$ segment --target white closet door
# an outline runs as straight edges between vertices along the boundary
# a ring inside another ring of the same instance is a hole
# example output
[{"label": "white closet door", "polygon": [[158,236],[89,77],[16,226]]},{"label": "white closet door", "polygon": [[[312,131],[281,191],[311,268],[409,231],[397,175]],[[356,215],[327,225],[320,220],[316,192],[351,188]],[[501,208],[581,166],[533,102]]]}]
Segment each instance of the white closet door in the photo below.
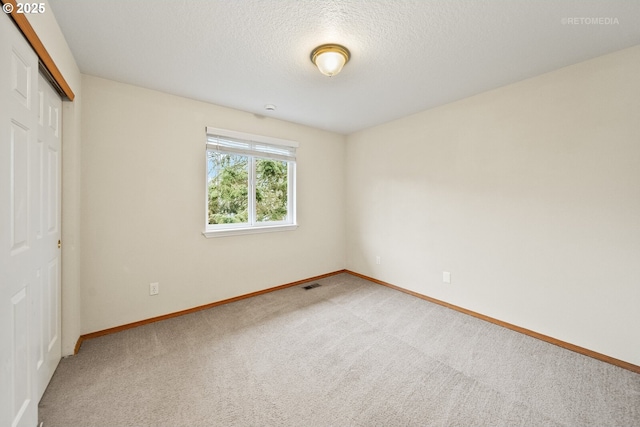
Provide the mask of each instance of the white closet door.
[{"label": "white closet door", "polygon": [[[36,426],[38,400],[60,357],[60,251],[57,246],[60,233],[60,105],[47,100],[46,90],[39,94],[38,58],[7,15],[0,13],[0,426]],[[57,140],[52,141],[47,125],[51,128],[50,134],[57,134]]]},{"label": "white closet door", "polygon": [[61,358],[61,252],[58,246],[61,238],[61,218],[60,214],[61,190],[61,99],[44,78],[39,75],[38,84],[38,139],[33,158],[38,175],[36,184],[33,191],[35,212],[37,216],[36,225],[36,239],[41,240],[42,253],[39,262],[39,270],[43,272],[35,306],[35,318],[39,326],[39,341],[37,347],[37,357],[36,368],[38,380],[37,401],[41,398]]}]

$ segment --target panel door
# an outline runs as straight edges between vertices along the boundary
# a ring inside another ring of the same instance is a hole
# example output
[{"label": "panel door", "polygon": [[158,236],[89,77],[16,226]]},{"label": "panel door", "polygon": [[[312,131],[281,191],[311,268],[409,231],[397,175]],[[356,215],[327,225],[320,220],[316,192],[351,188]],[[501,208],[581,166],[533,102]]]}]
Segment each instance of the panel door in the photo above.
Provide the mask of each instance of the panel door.
[{"label": "panel door", "polygon": [[34,318],[39,326],[39,337],[36,349],[37,359],[36,366],[37,384],[37,401],[41,398],[61,358],[61,252],[59,246],[61,235],[60,199],[61,195],[61,99],[44,78],[39,75],[38,84],[38,140],[33,154],[33,158],[37,172],[37,182],[33,189],[33,203],[36,216],[35,236],[42,248],[42,255],[39,261],[38,271],[42,272],[34,294],[36,298],[34,306]]},{"label": "panel door", "polygon": [[36,299],[46,273],[41,264],[43,254],[42,239],[36,239],[38,207],[35,201],[39,168],[34,159],[38,144],[38,61],[35,54],[7,16],[0,13],[0,272],[0,426],[35,426],[37,422],[37,378],[35,372],[37,360],[38,325],[34,318]]}]

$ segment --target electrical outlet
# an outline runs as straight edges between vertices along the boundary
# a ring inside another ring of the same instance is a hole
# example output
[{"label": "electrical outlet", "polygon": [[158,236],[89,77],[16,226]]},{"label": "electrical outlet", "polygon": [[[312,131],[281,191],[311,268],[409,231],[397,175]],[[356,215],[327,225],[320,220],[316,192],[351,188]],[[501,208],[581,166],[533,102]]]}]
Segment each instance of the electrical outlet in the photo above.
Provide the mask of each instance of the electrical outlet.
[{"label": "electrical outlet", "polygon": [[376,256],[376,264],[379,265],[381,264],[381,258],[380,256]]},{"label": "electrical outlet", "polygon": [[157,282],[153,282],[155,283],[150,283],[149,288],[149,295],[153,296],[158,294],[159,292],[159,283]]},{"label": "electrical outlet", "polygon": [[443,271],[443,274],[442,279],[443,283],[450,284],[451,282],[451,273],[446,271]]}]

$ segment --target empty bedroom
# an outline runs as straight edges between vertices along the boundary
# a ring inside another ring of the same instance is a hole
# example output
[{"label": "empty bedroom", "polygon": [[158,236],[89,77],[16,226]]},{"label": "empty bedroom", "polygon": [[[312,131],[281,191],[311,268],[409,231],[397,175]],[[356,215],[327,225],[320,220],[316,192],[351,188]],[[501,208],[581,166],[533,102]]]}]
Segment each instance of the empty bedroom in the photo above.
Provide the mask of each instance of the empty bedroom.
[{"label": "empty bedroom", "polygon": [[0,387],[0,425],[15,427],[98,426],[640,426],[640,2],[621,0],[298,0],[114,0],[25,2],[0,0]]}]

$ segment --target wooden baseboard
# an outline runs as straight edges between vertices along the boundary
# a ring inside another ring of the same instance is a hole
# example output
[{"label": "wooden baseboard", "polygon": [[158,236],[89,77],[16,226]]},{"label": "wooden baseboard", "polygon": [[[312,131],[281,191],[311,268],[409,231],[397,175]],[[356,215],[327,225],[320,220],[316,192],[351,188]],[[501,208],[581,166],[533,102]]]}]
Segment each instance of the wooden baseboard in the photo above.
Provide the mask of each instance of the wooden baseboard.
[{"label": "wooden baseboard", "polygon": [[460,307],[395,285],[358,273],[346,269],[347,273],[378,284],[403,292],[416,297],[448,308],[509,329],[555,345],[575,352],[619,367],[640,374],[640,366],[636,365],[590,350],[558,339],[524,328]]},{"label": "wooden baseboard", "polygon": [[471,316],[506,328],[575,352],[619,367],[640,374],[640,366],[629,363],[582,347],[515,325],[448,303],[386,282],[349,270],[339,270],[333,272],[266,289],[188,309],[115,327],[86,334],[79,337],[75,347],[74,354],[78,354],[83,341],[171,318],[188,314],[245,299],[328,277],[343,273],[347,273],[372,282],[454,310]]},{"label": "wooden baseboard", "polygon": [[151,323],[192,313],[241,300],[249,298],[294,286],[347,272],[345,269],[293,282],[231,298],[180,311],[159,316],[119,326],[82,335],[79,337],[74,350],[74,354],[78,353],[83,342],[87,340],[133,328]]}]

